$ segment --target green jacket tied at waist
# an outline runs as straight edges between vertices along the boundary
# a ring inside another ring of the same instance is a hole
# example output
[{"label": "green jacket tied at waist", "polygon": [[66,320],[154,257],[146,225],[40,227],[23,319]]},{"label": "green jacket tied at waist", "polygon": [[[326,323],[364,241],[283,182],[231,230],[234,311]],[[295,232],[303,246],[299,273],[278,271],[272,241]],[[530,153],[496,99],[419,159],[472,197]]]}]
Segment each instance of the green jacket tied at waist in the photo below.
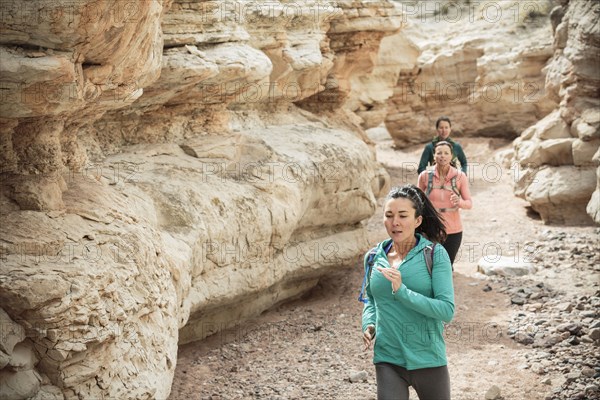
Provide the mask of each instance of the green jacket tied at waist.
[{"label": "green jacket tied at waist", "polygon": [[[434,148],[435,144],[439,141],[439,138],[435,138],[434,140],[426,145],[421,157],[418,168],[417,173],[419,174],[426,169],[428,165],[433,165],[434,161]],[[460,169],[467,175],[467,160],[464,152],[460,144],[456,142],[449,138],[445,139],[445,141],[452,143],[454,156],[453,161],[454,165],[457,159],[460,163]]]}]

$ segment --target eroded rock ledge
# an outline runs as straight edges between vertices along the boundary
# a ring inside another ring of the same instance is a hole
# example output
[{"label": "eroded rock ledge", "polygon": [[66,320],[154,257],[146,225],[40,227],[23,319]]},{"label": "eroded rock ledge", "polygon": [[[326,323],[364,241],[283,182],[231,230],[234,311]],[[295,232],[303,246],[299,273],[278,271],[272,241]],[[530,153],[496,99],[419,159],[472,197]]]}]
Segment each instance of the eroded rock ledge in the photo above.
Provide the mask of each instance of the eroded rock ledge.
[{"label": "eroded rock ledge", "polygon": [[546,91],[559,102],[558,107],[540,121],[524,130],[514,142],[514,158],[520,171],[515,187],[515,193],[529,202],[534,210],[539,213],[545,222],[563,224],[587,224],[600,223],[600,117],[598,64],[596,56],[600,50],[599,3],[572,0],[562,2],[551,11],[551,18],[554,35],[553,56],[546,67]]},{"label": "eroded rock ledge", "polygon": [[367,245],[362,222],[375,211],[375,200],[390,182],[376,161],[350,104],[356,97],[351,84],[377,67],[380,40],[400,29],[400,11],[389,1],[321,3],[308,1],[295,8],[284,2],[236,2],[244,14],[219,2],[154,0],[130,3],[106,0],[46,3],[33,9],[19,3],[3,3],[3,34],[0,47],[3,94],[9,99],[0,109],[2,179],[1,214],[2,261],[0,287],[2,325],[10,328],[0,341],[0,381],[3,398],[167,398],[175,366],[178,343],[200,339],[311,288],[326,271],[352,264]]}]

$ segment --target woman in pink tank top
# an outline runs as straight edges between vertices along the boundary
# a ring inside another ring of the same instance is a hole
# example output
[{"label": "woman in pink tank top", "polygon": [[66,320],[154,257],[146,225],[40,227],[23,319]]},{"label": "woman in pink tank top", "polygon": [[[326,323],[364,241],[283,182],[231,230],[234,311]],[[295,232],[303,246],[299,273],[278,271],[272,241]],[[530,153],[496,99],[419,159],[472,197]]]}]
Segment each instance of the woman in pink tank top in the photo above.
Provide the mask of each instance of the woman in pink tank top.
[{"label": "woman in pink tank top", "polygon": [[442,244],[447,251],[452,264],[460,247],[463,229],[460,214],[460,209],[472,209],[472,203],[467,176],[461,171],[450,165],[454,155],[451,143],[444,141],[440,141],[435,145],[434,153],[435,166],[433,170],[426,170],[420,173],[418,180],[418,187],[424,191],[443,218],[448,238]]}]

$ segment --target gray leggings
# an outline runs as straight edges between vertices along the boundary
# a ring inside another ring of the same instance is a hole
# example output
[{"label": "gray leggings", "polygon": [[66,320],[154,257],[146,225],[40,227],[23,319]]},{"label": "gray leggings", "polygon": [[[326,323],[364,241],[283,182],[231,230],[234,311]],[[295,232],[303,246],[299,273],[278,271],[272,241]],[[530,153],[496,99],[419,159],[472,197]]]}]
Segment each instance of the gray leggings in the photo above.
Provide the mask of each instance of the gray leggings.
[{"label": "gray leggings", "polygon": [[420,400],[450,400],[450,380],[447,366],[410,370],[410,371],[402,367],[387,363],[375,363],[377,386],[377,400],[409,400],[409,385],[414,388]]}]

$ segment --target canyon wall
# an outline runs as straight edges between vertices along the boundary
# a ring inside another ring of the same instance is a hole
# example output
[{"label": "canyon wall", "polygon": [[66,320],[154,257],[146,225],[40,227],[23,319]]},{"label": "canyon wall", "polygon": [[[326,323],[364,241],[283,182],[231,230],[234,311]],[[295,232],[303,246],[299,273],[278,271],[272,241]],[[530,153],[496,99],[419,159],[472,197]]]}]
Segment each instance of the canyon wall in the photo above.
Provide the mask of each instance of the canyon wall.
[{"label": "canyon wall", "polygon": [[398,48],[403,50],[404,60],[393,94],[387,101],[384,123],[396,145],[400,147],[428,141],[435,135],[435,121],[441,115],[449,116],[452,121],[453,137],[475,136],[514,139],[514,150],[500,161],[515,174],[515,194],[527,200],[545,223],[574,225],[600,223],[599,149],[600,145],[600,81],[597,58],[600,40],[600,9],[597,3],[580,0],[538,0],[525,2],[420,1],[400,3],[405,26],[397,35]]},{"label": "canyon wall", "polygon": [[238,324],[281,301],[303,294],[331,269],[352,266],[368,245],[363,222],[375,212],[376,200],[389,185],[387,173],[375,162],[373,148],[366,143],[353,86],[365,78],[382,88],[397,79],[385,73],[385,83],[369,77],[384,57],[379,48],[384,37],[398,34],[401,25],[400,10],[390,1],[225,2],[156,0],[102,1],[2,2],[0,83],[4,100],[0,108],[2,194],[0,198],[2,253],[0,292],[3,335],[0,340],[0,397],[10,399],[167,398],[177,360],[177,344],[195,340]]},{"label": "canyon wall", "polygon": [[593,2],[564,1],[555,9],[550,1],[514,3],[351,1],[330,2],[159,0],[2,2],[0,49],[1,240],[0,295],[0,397],[10,399],[167,398],[177,360],[177,344],[196,340],[238,324],[272,306],[310,291],[324,273],[353,265],[368,245],[363,223],[376,210],[376,199],[389,188],[389,177],[379,164],[364,130],[384,123],[398,145],[422,142],[432,136],[434,120],[441,114],[451,115],[456,134],[517,138],[513,158],[522,174],[516,188],[548,222],[583,223],[599,219],[598,146],[598,79],[593,56],[598,53],[598,6]]},{"label": "canyon wall", "polygon": [[556,106],[556,100],[548,96],[544,87],[545,75],[543,68],[552,55],[552,33],[548,17],[552,1],[540,0],[528,2],[484,1],[480,2],[458,1],[435,1],[401,2],[405,27],[399,34],[406,43],[401,46],[417,49],[405,58],[406,64],[400,73],[393,95],[388,101],[388,112],[385,118],[385,125],[398,147],[429,141],[435,134],[435,122],[440,115],[450,116],[455,137],[466,136],[516,138],[520,132],[546,115]]},{"label": "canyon wall", "polygon": [[546,91],[558,102],[558,106],[542,120],[524,130],[514,143],[514,157],[519,167],[519,175],[515,187],[515,193],[529,202],[534,210],[539,213],[545,222],[563,224],[581,224],[600,223],[600,72],[598,68],[598,55],[600,51],[600,3],[572,0],[563,2],[552,10],[551,18],[554,35],[553,56],[546,67]]}]

